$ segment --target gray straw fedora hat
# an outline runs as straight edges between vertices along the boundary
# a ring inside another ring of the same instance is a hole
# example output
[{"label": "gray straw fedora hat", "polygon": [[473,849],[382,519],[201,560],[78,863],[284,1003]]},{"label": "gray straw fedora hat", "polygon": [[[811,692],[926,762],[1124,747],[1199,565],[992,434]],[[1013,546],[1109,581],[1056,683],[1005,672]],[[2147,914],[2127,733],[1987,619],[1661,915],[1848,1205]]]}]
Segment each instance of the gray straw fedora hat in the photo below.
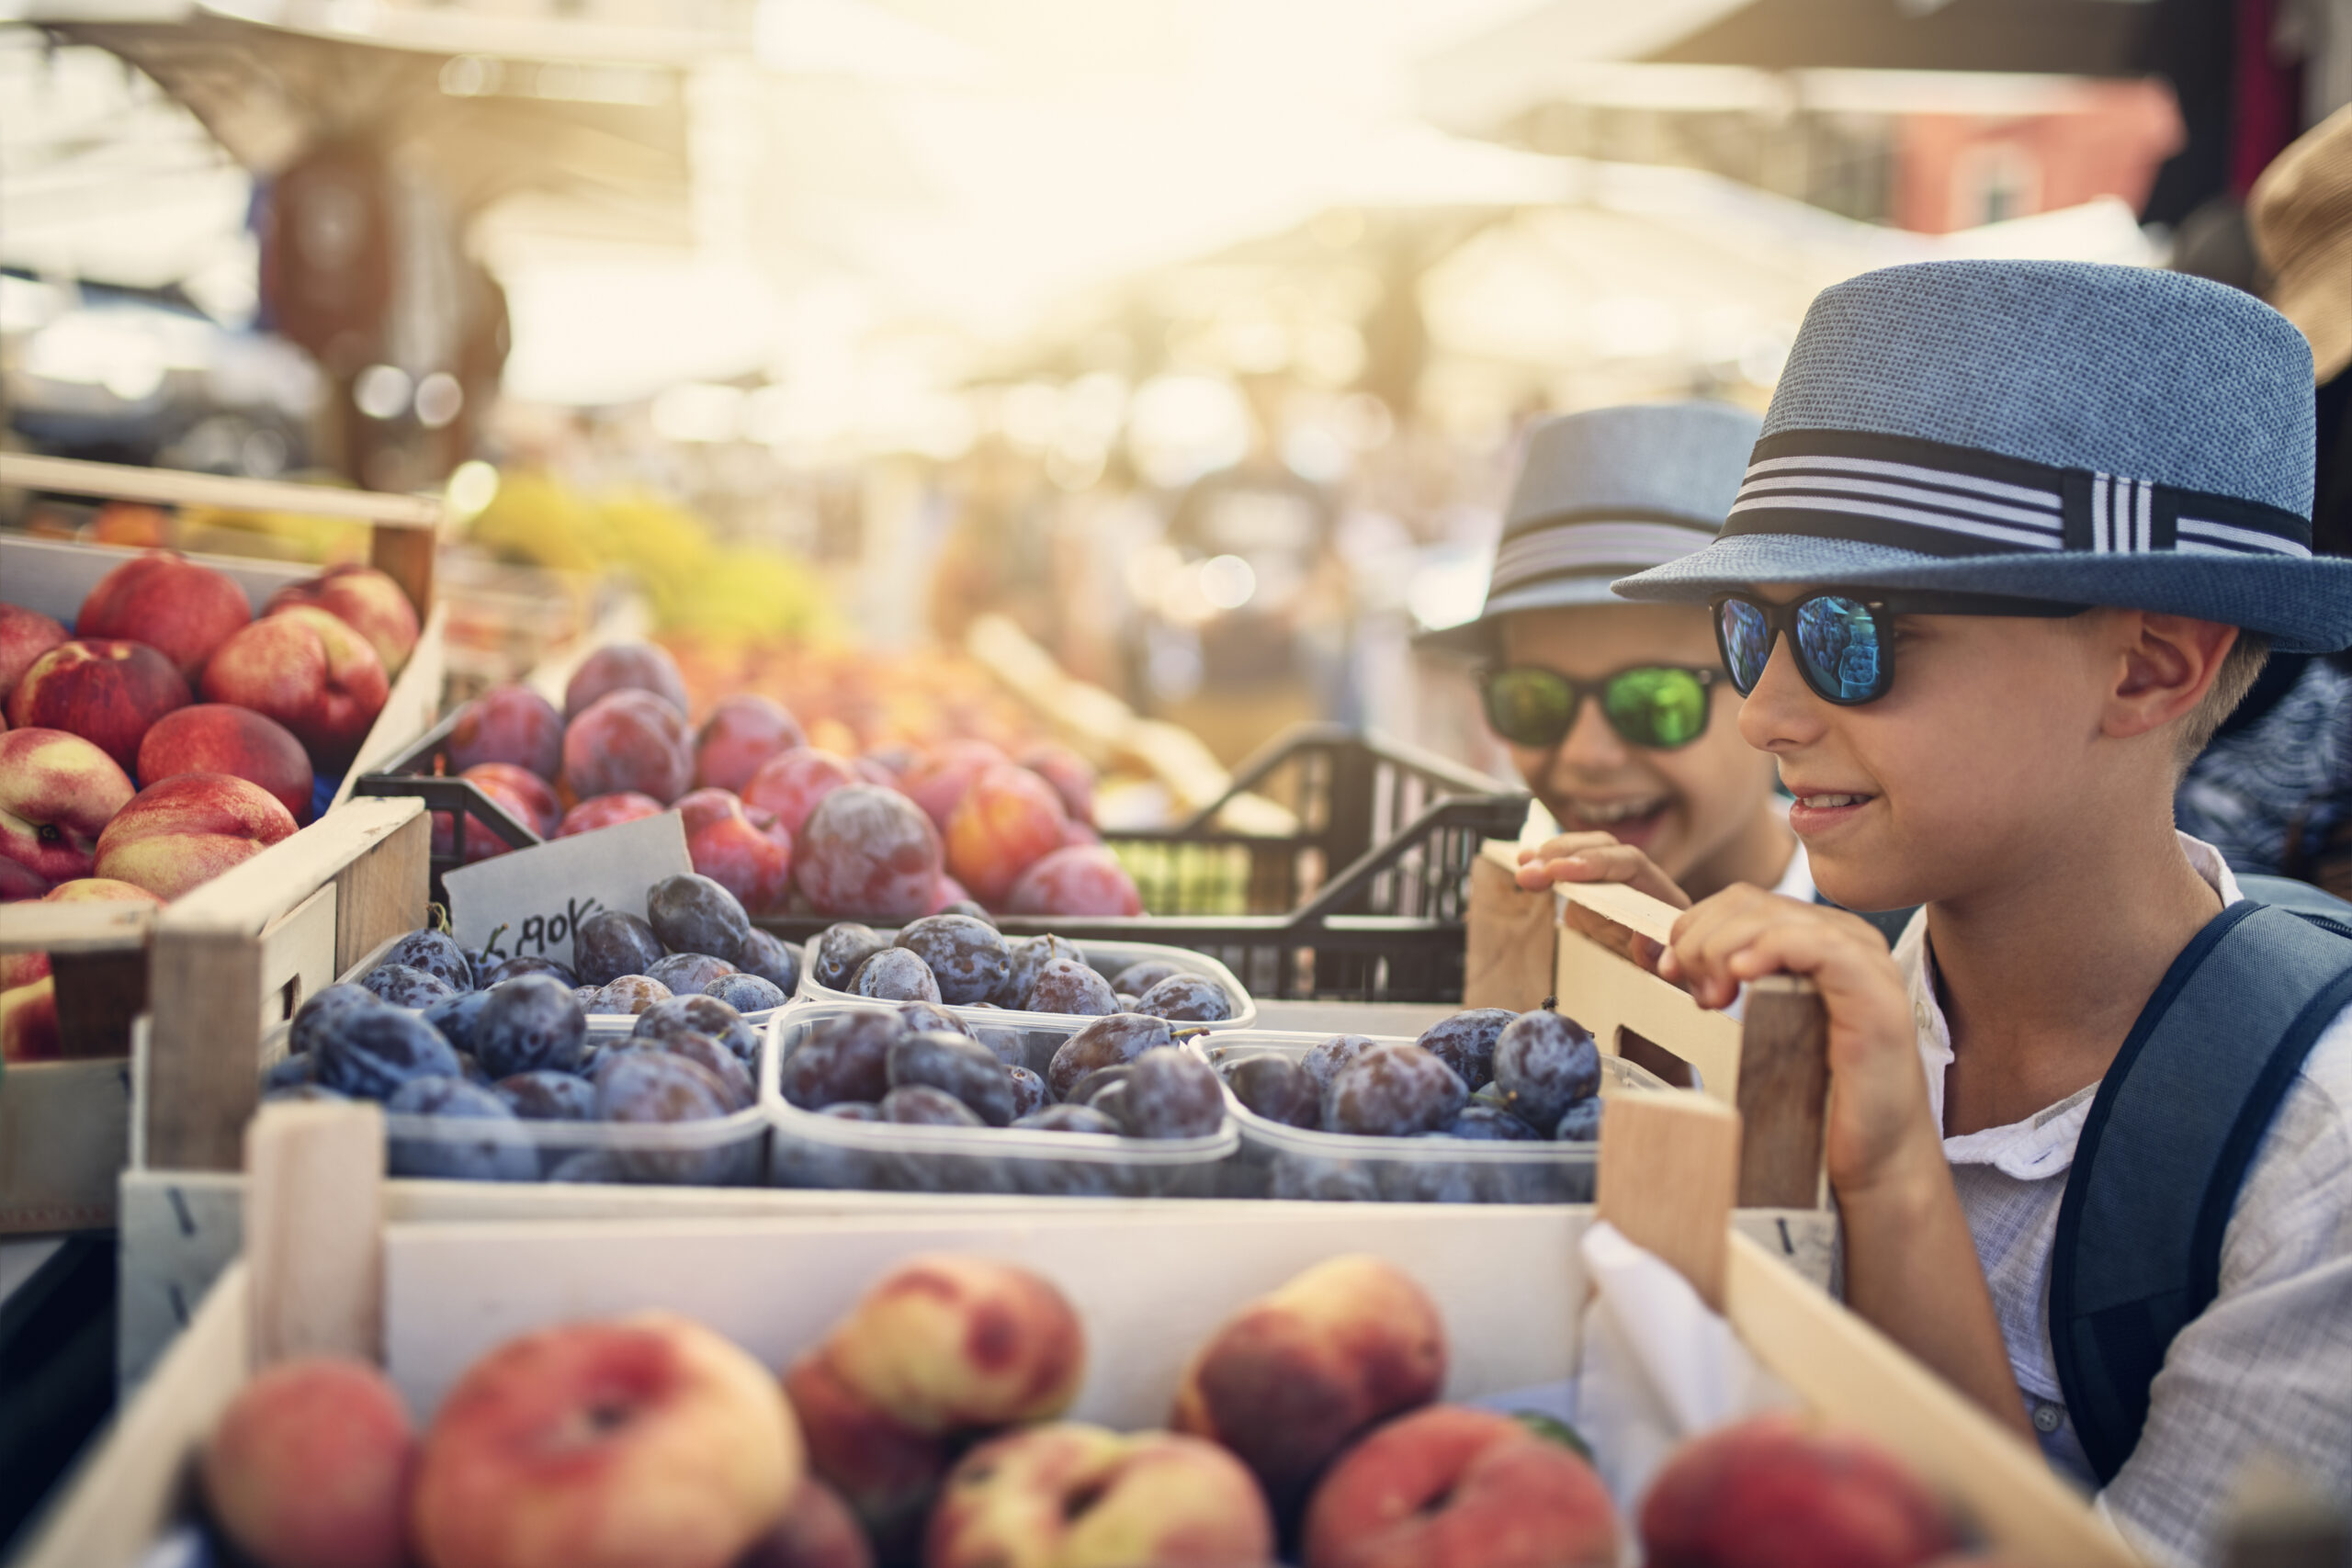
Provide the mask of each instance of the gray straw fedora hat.
[{"label": "gray straw fedora hat", "polygon": [[1880,270],[1825,290],[1808,310],[1721,536],[1705,550],[1618,581],[1615,591],[1634,601],[1698,602],[1743,585],[1799,583],[1986,593],[2178,613],[2263,633],[2280,652],[2323,652],[2352,645],[2352,561],[2312,557],[2310,518],[2314,449],[2311,348],[2288,319],[2242,291],[2181,274],[2087,264],[1954,260]]},{"label": "gray straw fedora hat", "polygon": [[1532,427],[1510,502],[1482,614],[1476,620],[1422,635],[1419,645],[1476,655],[1492,653],[1501,617],[1514,612],[1622,602],[1610,590],[1611,580],[1689,555],[1712,542],[1736,496],[1761,424],[1756,414],[1724,402],[1690,401],[1607,408],[1547,419]]}]

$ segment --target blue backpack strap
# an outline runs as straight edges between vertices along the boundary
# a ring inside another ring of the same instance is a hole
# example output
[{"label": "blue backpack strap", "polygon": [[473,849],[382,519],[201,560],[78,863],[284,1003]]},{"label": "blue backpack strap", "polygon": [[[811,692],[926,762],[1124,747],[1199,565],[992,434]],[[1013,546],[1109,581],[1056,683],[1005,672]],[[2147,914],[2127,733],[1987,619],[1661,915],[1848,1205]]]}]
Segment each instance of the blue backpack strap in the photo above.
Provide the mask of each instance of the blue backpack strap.
[{"label": "blue backpack strap", "polygon": [[2273,1118],[2317,1038],[2352,1000],[2352,923],[2241,900],[2210,921],[2166,971],[2094,1096],[2060,1207],[2052,1252],[2048,1315],[2056,1369],[2070,1416],[2100,1483],[2110,1482],[2134,1450],[2148,1412],[2151,1386],[2174,1337],[2215,1298],[2223,1235],[2240,1188]]}]

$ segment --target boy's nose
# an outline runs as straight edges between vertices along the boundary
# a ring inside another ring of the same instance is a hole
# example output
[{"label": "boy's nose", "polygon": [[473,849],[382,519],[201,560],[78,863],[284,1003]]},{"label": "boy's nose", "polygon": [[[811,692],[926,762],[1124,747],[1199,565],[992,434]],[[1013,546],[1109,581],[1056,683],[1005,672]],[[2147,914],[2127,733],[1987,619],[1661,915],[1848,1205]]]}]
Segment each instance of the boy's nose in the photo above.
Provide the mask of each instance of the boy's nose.
[{"label": "boy's nose", "polygon": [[1759,679],[1741,705],[1737,723],[1742,739],[1753,749],[1775,753],[1796,749],[1816,740],[1822,733],[1828,705],[1806,686],[1785,637],[1776,638]]},{"label": "boy's nose", "polygon": [[1627,759],[1627,747],[1606,718],[1598,696],[1588,696],[1580,701],[1569,731],[1560,745],[1555,761],[1572,773],[1589,776],[1602,776],[1623,766]]}]

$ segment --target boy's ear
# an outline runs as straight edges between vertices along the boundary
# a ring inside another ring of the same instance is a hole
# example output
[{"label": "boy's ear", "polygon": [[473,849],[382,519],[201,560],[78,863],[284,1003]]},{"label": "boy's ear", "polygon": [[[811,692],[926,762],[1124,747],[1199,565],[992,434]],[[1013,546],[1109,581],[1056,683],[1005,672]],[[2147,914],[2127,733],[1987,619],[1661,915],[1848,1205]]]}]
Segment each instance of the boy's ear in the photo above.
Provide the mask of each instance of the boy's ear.
[{"label": "boy's ear", "polygon": [[2120,673],[2107,701],[2102,731],[2112,738],[2129,738],[2156,730],[2192,712],[2210,690],[2238,635],[2236,627],[2188,616],[2147,611],[2127,611],[2119,613],[2113,628],[2120,651]]}]

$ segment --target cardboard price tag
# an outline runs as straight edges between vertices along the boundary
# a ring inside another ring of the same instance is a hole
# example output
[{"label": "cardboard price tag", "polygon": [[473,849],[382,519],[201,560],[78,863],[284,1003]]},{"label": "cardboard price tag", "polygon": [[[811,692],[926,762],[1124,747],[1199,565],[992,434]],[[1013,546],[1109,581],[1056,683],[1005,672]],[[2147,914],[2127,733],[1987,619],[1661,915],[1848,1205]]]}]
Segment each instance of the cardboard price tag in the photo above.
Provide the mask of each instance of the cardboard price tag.
[{"label": "cardboard price tag", "polygon": [[514,956],[547,957],[570,964],[573,934],[582,919],[601,910],[615,909],[644,916],[648,888],[660,880],[692,872],[680,815],[672,811],[514,852],[447,873],[444,881],[449,897],[454,933],[460,945],[481,952],[493,962]]}]

